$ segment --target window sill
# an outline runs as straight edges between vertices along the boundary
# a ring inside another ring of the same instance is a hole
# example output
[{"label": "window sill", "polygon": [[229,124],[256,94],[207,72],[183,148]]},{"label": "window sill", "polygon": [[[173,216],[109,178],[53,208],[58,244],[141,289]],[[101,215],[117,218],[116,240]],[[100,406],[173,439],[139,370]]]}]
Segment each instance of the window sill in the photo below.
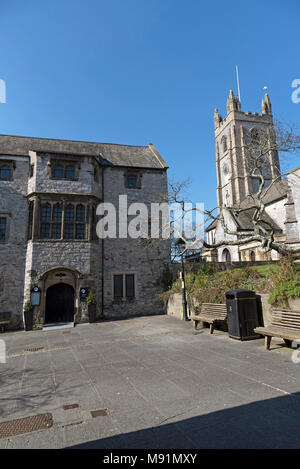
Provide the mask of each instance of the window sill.
[{"label": "window sill", "polygon": [[80,179],[78,178],[71,179],[65,178],[58,178],[50,177],[51,180],[57,181],[72,182],[77,181]]},{"label": "window sill", "polygon": [[27,241],[35,242],[62,243],[92,243],[97,241],[99,240],[90,240],[84,239],[80,240],[74,239],[41,239],[37,238],[33,240],[31,239],[30,239]]},{"label": "window sill", "polygon": [[113,303],[118,304],[128,302],[134,302],[136,299],[136,297],[128,298],[122,297],[124,298],[115,298],[113,299]]}]

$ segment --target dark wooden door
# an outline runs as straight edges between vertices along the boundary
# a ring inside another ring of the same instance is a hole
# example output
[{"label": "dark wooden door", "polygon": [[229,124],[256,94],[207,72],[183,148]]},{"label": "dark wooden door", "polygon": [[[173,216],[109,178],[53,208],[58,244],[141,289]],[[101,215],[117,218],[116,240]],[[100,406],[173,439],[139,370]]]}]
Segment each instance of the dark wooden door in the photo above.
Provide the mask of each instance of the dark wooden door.
[{"label": "dark wooden door", "polygon": [[48,288],[46,295],[46,306],[45,323],[47,324],[51,323],[74,322],[74,290],[72,286],[63,283],[59,283]]}]

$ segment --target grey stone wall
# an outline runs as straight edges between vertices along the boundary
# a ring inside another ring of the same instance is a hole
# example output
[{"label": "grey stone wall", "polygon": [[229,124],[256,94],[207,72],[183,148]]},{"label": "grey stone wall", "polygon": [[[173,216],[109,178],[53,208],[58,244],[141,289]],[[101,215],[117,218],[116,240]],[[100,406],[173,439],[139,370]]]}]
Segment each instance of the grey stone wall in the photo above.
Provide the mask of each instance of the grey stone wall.
[{"label": "grey stone wall", "polygon": [[[41,288],[41,305],[34,308],[35,327],[41,327],[44,321],[46,294],[47,287],[60,281],[54,276],[58,273],[66,272],[66,282],[75,287],[76,321],[83,322],[87,320],[87,304],[80,301],[79,290],[83,287],[92,289],[97,301],[97,314],[99,318],[104,313],[105,317],[120,317],[133,315],[162,313],[164,309],[162,302],[157,298],[157,293],[161,291],[158,280],[165,266],[169,261],[169,241],[161,243],[152,249],[148,249],[137,239],[120,239],[105,240],[102,253],[102,241],[96,238],[85,241],[39,240],[39,214],[35,210],[35,222],[34,239],[28,241],[28,201],[32,199],[38,208],[40,201],[54,200],[79,201],[85,200],[96,205],[102,196],[102,186],[101,167],[98,166],[98,180],[95,176],[94,171],[98,164],[98,157],[106,166],[104,200],[117,205],[119,194],[128,194],[128,204],[135,202],[145,202],[150,206],[162,191],[167,191],[166,165],[152,145],[145,147],[134,147],[86,142],[75,142],[7,136],[0,135],[0,151],[4,156],[0,158],[14,160],[15,168],[12,181],[0,181],[0,214],[8,218],[8,236],[6,241],[0,244],[0,313],[11,312],[13,328],[23,327],[23,309],[25,302],[29,299],[32,286],[36,285]],[[134,273],[136,281],[136,295],[134,299],[117,301],[113,298],[113,273]],[[50,166],[52,159],[61,159],[77,161],[79,171],[75,180],[56,180],[51,177]],[[140,165],[141,189],[127,189],[124,184],[126,167],[135,167]],[[104,284],[104,291],[102,291],[102,275]],[[102,293],[105,297],[102,305]]]},{"label": "grey stone wall", "polygon": [[[169,241],[160,242],[148,250],[140,240],[129,239],[105,239],[104,244],[104,313],[106,317],[115,317],[148,314],[160,314],[164,312],[164,305],[157,297],[158,293],[162,291],[161,287],[157,282],[165,266],[169,261]],[[150,213],[150,204],[160,200],[160,194],[167,191],[167,178],[165,170],[160,172],[147,170],[142,171],[141,189],[129,189],[124,186],[124,170],[115,168],[105,169],[104,200],[112,202],[118,208],[118,194],[128,195],[128,206],[135,202],[143,202],[147,204]],[[136,286],[136,298],[132,300],[114,300],[113,295],[113,274],[135,274]]]},{"label": "grey stone wall", "polygon": [[[7,217],[7,238],[4,242],[0,242],[0,317],[2,312],[7,312],[11,314],[12,319],[11,328],[17,328],[22,326],[23,293],[27,235],[27,222],[28,206],[26,198],[27,188],[27,181],[29,169],[29,162],[28,158],[13,158],[15,168],[13,172],[13,177],[11,181],[0,181],[0,216]],[[7,158],[3,156],[0,161]]]},{"label": "grey stone wall", "polygon": [[[42,242],[37,241],[33,242],[29,241],[27,251],[26,267],[25,302],[30,296],[30,291],[32,286],[37,285],[42,289],[42,293],[45,295],[44,285],[41,281],[45,273],[56,269],[63,272],[65,269],[78,272],[78,280],[74,282],[75,296],[78,300],[78,314],[76,318],[77,322],[86,322],[87,318],[86,309],[86,303],[79,302],[79,292],[80,288],[91,288],[96,298],[99,311],[100,301],[100,295],[99,288],[100,284],[99,275],[99,261],[100,255],[98,243],[81,242],[49,241]],[[44,303],[41,310],[36,307],[36,313],[39,309],[39,316],[44,318]],[[97,314],[100,315],[100,310]]]},{"label": "grey stone wall", "polygon": [[[98,165],[93,156],[75,156],[70,160],[70,164],[74,163],[79,166],[78,177],[74,180],[70,181],[66,180],[56,180],[51,177],[51,159],[57,160],[58,159],[55,154],[45,153],[38,153],[30,151],[30,162],[33,166],[33,176],[29,178],[28,187],[28,193],[36,192],[41,193],[47,193],[76,194],[92,194],[99,197],[101,193],[101,182],[94,180],[94,170]],[[68,154],[65,158],[70,158]],[[63,159],[63,156],[58,157]]]}]

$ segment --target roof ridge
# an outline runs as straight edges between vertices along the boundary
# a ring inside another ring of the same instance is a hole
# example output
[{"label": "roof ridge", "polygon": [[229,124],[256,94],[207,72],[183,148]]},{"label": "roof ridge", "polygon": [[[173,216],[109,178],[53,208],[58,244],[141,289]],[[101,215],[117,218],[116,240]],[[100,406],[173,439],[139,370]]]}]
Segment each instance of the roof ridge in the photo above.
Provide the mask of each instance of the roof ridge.
[{"label": "roof ridge", "polygon": [[59,139],[61,138],[38,137],[26,136],[22,135],[2,134],[0,134],[0,137],[11,137],[28,139],[41,140],[59,141],[62,142],[83,143],[97,144],[104,145],[123,146],[123,147],[144,148],[148,148],[148,145],[136,145],[124,144],[116,143],[104,142],[85,140]]}]

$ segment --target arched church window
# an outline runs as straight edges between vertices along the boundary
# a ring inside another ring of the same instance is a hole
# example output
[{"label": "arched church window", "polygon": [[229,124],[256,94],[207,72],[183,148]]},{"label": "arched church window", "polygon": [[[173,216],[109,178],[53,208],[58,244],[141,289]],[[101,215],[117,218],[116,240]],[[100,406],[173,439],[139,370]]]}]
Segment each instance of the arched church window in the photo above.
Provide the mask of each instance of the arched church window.
[{"label": "arched church window", "polygon": [[75,239],[85,239],[85,234],[86,228],[85,221],[86,217],[85,212],[85,206],[81,204],[78,204],[76,208],[76,222],[80,222],[81,223],[76,223],[75,230]]},{"label": "arched church window", "polygon": [[260,132],[258,128],[252,128],[250,132],[251,138],[251,143],[257,145],[260,143],[261,137]]},{"label": "arched church window", "polygon": [[231,262],[231,256],[230,252],[226,247],[223,251],[222,256],[222,261],[225,262]]},{"label": "arched church window", "polygon": [[[50,239],[60,240],[65,239],[72,240],[76,239],[79,240],[83,240],[87,239],[87,210],[85,205],[81,203],[76,204],[68,203],[65,207],[62,202],[44,202],[40,207],[40,238],[45,240]],[[32,231],[33,205],[29,213],[29,236]]]},{"label": "arched church window", "polygon": [[253,194],[257,194],[259,192],[261,181],[258,177],[251,177],[251,193]]},{"label": "arched church window", "polygon": [[61,221],[62,217],[62,204],[58,203],[53,206],[53,211],[52,220],[55,221]]},{"label": "arched church window", "polygon": [[71,204],[70,204],[66,206],[65,213],[65,221],[74,221],[74,206]]},{"label": "arched church window", "polygon": [[44,204],[43,204],[41,208],[41,220],[44,221],[50,221],[51,219],[51,205],[48,203]]},{"label": "arched church window", "polygon": [[76,221],[81,222],[85,222],[85,206],[81,204],[78,204],[76,208]]},{"label": "arched church window", "polygon": [[228,148],[227,144],[227,140],[226,136],[223,136],[221,140],[221,142],[222,152],[224,153],[226,152]]}]

